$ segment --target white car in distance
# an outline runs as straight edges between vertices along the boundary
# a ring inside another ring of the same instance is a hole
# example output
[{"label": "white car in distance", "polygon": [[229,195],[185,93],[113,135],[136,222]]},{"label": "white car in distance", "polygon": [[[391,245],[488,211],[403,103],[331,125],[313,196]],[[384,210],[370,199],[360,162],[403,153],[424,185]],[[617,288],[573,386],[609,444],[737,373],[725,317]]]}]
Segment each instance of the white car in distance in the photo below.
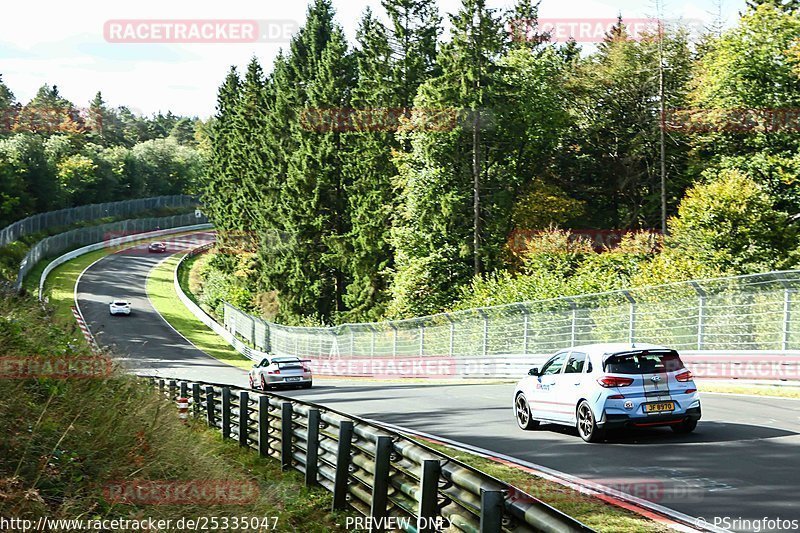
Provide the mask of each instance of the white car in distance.
[{"label": "white car in distance", "polygon": [[109,305],[109,309],[110,315],[114,316],[119,315],[129,316],[131,313],[131,302],[122,300],[113,300]]}]

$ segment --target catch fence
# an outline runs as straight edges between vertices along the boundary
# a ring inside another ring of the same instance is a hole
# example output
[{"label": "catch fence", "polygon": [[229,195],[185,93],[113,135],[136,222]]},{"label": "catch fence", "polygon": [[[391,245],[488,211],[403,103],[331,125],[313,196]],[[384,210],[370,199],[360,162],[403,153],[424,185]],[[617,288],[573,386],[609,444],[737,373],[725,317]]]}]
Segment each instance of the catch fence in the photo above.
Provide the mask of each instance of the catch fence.
[{"label": "catch fence", "polygon": [[334,327],[290,327],[269,322],[224,303],[224,328],[257,351],[304,357],[348,357],[447,356],[451,357],[547,354],[566,347],[601,342],[648,343],[663,344],[679,350],[704,351],[786,351],[800,349],[800,299],[796,296],[800,284],[799,270],[694,281],[474,309],[404,320],[342,325]]}]

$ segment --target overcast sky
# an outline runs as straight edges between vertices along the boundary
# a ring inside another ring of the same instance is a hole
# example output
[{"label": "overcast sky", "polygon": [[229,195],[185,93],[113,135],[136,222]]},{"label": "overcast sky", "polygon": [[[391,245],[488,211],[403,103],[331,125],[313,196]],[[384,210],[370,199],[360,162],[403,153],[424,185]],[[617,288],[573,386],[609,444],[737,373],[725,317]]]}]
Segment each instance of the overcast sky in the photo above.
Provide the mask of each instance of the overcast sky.
[{"label": "overcast sky", "polygon": [[[278,42],[167,44],[122,43],[110,42],[104,30],[110,20],[241,19],[273,22],[272,30],[295,27],[303,23],[307,2],[303,0],[262,1],[244,0],[138,0],[123,3],[92,0],[66,2],[47,0],[14,2],[4,7],[4,15],[0,21],[0,74],[19,100],[26,103],[43,83],[56,84],[63,95],[79,106],[85,106],[99,89],[111,105],[127,105],[140,114],[171,110],[176,113],[206,117],[214,113],[216,90],[230,65],[244,66],[254,54],[268,70],[279,48],[288,46],[283,35]],[[627,20],[657,15],[655,3],[648,0],[543,0],[539,15],[544,19],[612,19],[620,12]],[[746,0],[664,0],[662,9],[664,18],[712,23],[720,9],[728,26],[734,24]],[[366,6],[380,13],[380,0],[333,0],[338,20],[352,41],[361,14]],[[456,12],[461,0],[439,0],[440,13]],[[487,0],[491,7],[505,8],[514,4],[513,0]]]}]

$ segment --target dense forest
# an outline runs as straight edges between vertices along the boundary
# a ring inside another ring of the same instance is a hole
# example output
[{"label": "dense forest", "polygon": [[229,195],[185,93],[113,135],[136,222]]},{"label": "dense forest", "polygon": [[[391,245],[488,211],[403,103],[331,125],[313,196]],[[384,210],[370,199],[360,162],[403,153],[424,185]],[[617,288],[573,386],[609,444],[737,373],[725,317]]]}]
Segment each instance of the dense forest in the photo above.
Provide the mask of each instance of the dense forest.
[{"label": "dense forest", "polygon": [[[800,100],[800,18],[795,3],[752,1],[731,27],[716,24],[696,38],[678,25],[660,26],[641,38],[630,38],[623,16],[599,45],[583,50],[575,41],[556,43],[538,30],[537,2],[521,0],[506,13],[487,8],[483,0],[463,0],[459,11],[449,15],[449,36],[443,40],[443,20],[434,0],[382,0],[383,13],[363,12],[354,46],[347,42],[329,0],[314,0],[308,10],[306,22],[267,73],[254,57],[244,73],[232,68],[219,89],[218,107],[211,133],[209,169],[202,191],[206,208],[230,246],[204,258],[197,269],[204,283],[202,302],[215,309],[222,299],[284,323],[330,323],[420,315],[444,310],[711,276],[789,268],[797,264],[796,216],[800,211],[797,111]],[[599,252],[585,230],[616,232],[622,241]],[[526,235],[522,248],[510,245],[518,235]],[[235,246],[244,233],[252,246]]]},{"label": "dense forest", "polygon": [[196,118],[176,116],[170,113],[146,117],[135,114],[128,107],[110,108],[99,91],[86,108],[80,108],[62,96],[56,86],[44,85],[28,103],[18,102],[11,89],[4,84],[0,75],[0,227],[35,213],[86,204],[162,195],[180,194],[193,191],[204,169],[203,150],[208,148],[208,136],[204,134],[206,124]]}]

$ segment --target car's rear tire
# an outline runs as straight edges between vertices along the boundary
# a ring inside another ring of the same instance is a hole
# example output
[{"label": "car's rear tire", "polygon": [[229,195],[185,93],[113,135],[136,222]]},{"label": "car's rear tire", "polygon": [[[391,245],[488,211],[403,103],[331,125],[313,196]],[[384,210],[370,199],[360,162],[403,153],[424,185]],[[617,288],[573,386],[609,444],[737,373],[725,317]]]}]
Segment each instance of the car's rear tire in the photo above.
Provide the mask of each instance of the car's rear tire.
[{"label": "car's rear tire", "polygon": [[686,434],[690,433],[695,430],[697,425],[698,421],[697,419],[687,419],[677,424],[674,424],[670,426],[675,433],[682,434]]},{"label": "car's rear tire", "polygon": [[303,383],[301,386],[301,388],[305,389],[309,389],[312,388],[312,382],[306,382],[308,383]]},{"label": "car's rear tire", "polygon": [[269,390],[269,388],[263,375],[261,375],[260,380],[261,386],[261,390],[265,391]]},{"label": "car's rear tire", "polygon": [[584,400],[578,404],[576,415],[577,421],[576,426],[579,434],[584,441],[589,443],[593,443],[601,441],[605,435],[604,430],[597,425],[594,414],[589,403]]},{"label": "car's rear tire", "polygon": [[540,422],[533,419],[531,413],[529,405],[523,393],[519,393],[516,397],[514,407],[516,419],[519,427],[524,430],[531,430],[539,426]]}]

